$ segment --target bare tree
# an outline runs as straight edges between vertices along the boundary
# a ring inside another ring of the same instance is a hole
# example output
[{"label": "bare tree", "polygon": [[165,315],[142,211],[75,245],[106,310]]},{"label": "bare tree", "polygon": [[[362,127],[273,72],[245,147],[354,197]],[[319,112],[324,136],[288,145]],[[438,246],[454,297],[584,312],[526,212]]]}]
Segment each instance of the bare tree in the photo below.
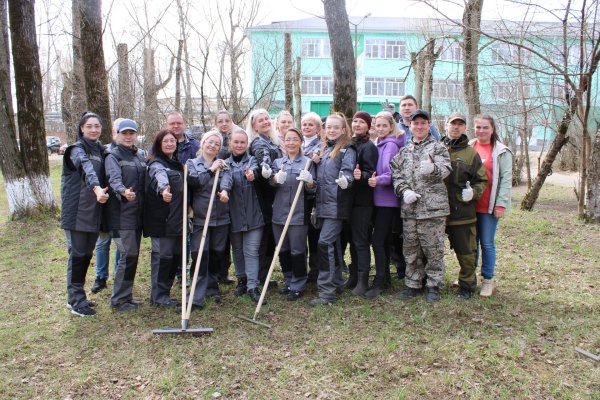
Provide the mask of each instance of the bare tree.
[{"label": "bare tree", "polygon": [[462,45],[463,51],[463,73],[465,101],[467,106],[467,113],[469,132],[470,137],[473,137],[473,125],[474,116],[481,112],[480,100],[478,67],[479,63],[479,48],[481,25],[481,16],[483,4],[483,0],[466,0],[462,21],[463,29],[462,33],[463,41]]},{"label": "bare tree", "polygon": [[[589,221],[598,223],[600,220],[600,130],[598,130],[595,137],[589,170],[588,180],[587,203],[587,217]],[[596,121],[597,125],[600,125],[600,121]]]},{"label": "bare tree", "polygon": [[118,84],[117,107],[117,117],[122,118],[134,118],[133,104],[134,105],[130,79],[128,50],[128,46],[124,42],[117,45],[118,71]]},{"label": "bare tree", "polygon": [[352,118],[356,109],[357,102],[356,73],[356,64],[350,31],[348,17],[346,10],[345,0],[323,0],[325,18],[329,35],[331,53],[332,57],[334,82],[334,91],[332,109],[336,111],[342,112],[348,119]]},{"label": "bare tree", "polygon": [[284,35],[284,77],[285,99],[285,104],[284,108],[291,111],[293,114],[293,74],[292,51],[292,47],[291,34],[287,31]]},{"label": "bare tree", "polygon": [[81,15],[79,10],[80,0],[72,0],[72,6],[71,10],[72,16],[72,69],[69,76],[71,99],[69,103],[70,108],[66,113],[72,117],[69,121],[69,128],[66,132],[68,142],[72,143],[77,140],[77,131],[75,127],[78,118],[87,108],[87,104],[85,80],[81,46]]},{"label": "bare tree", "polygon": [[297,126],[300,126],[302,113],[302,109],[301,105],[302,101],[302,95],[300,83],[301,83],[301,73],[302,69],[301,64],[301,57],[296,57],[296,67],[294,77],[294,92],[296,105],[295,110],[295,119]]},{"label": "bare tree", "polygon": [[101,0],[88,0],[80,2],[79,6],[81,22],[81,48],[85,79],[86,94],[88,107],[99,115],[104,121],[100,140],[104,143],[110,143],[112,139],[111,131],[112,127],[109,97],[107,72],[105,67],[103,46],[102,41],[103,32],[102,21]]},{"label": "bare tree", "polygon": [[5,0],[0,0],[0,25],[1,29],[0,54],[0,104],[2,108],[0,114],[0,165],[4,179],[11,218],[16,219],[35,214],[55,212],[56,208],[49,175],[49,166],[46,147],[42,94],[42,81],[36,36],[36,28],[33,1],[22,1],[12,0],[8,2],[8,12],[10,19],[11,46],[12,51],[18,114],[20,149],[16,141],[16,131],[12,106],[12,99],[10,82],[9,49],[7,22],[7,9]]}]

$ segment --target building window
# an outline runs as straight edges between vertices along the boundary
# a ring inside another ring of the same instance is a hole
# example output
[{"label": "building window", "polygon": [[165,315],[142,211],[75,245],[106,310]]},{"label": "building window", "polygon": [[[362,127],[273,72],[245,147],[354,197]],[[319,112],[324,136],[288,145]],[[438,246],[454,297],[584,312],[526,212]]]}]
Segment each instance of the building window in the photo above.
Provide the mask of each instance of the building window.
[{"label": "building window", "polygon": [[450,61],[461,62],[462,60],[462,49],[459,45],[458,43],[453,43],[444,49],[440,55],[440,60],[446,61]]},{"label": "building window", "polygon": [[383,39],[379,40],[371,39],[365,41],[365,46],[366,58],[377,59],[406,59],[406,42],[395,40],[385,40]]},{"label": "building window", "polygon": [[307,58],[330,58],[330,44],[328,38],[302,38],[302,57]]},{"label": "building window", "polygon": [[302,76],[302,94],[311,95],[333,95],[333,77],[317,76]]},{"label": "building window", "polygon": [[[508,64],[517,64],[519,61],[519,57],[518,50],[517,46],[506,44],[508,43],[503,43],[494,46],[491,48],[492,54],[492,61],[497,63]],[[530,53],[523,49],[521,52],[521,63],[524,64],[530,62]]]},{"label": "building window", "polygon": [[437,99],[458,99],[463,98],[463,84],[461,81],[453,80],[434,80],[433,83],[432,98]]},{"label": "building window", "polygon": [[[504,82],[502,83],[496,83],[492,84],[492,93],[493,97],[497,100],[504,100],[506,101],[519,99],[521,98],[521,94],[518,83],[514,82]],[[525,85],[523,93],[525,98],[529,98],[530,89],[529,85]]]},{"label": "building window", "polygon": [[395,78],[383,78],[365,77],[365,96],[382,96],[399,97],[405,95],[405,85],[404,80]]},{"label": "building window", "polygon": [[553,84],[551,87],[551,94],[552,98],[557,99],[564,100],[565,98],[565,86],[563,85],[557,84]]}]

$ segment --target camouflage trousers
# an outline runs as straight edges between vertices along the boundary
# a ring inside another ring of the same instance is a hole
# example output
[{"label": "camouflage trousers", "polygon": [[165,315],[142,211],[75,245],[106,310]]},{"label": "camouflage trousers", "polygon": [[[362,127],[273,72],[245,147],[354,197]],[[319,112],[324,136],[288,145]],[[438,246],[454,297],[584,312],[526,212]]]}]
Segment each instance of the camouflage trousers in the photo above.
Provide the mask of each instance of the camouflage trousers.
[{"label": "camouflage trousers", "polygon": [[[403,233],[404,237],[403,248],[404,257],[406,262],[406,270],[405,283],[407,287],[418,289],[422,287],[424,278],[427,277],[427,287],[443,287],[444,261],[445,225],[446,217],[438,217],[418,220],[405,218],[403,221]],[[423,257],[426,257],[426,264],[423,263]]]}]

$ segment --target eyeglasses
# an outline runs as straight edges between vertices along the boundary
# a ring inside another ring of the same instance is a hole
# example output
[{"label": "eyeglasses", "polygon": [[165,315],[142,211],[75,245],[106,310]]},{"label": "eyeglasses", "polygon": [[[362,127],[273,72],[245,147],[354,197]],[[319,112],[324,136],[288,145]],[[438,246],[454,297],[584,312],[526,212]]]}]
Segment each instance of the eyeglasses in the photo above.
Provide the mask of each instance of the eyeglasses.
[{"label": "eyeglasses", "polygon": [[207,145],[213,147],[219,147],[221,146],[220,142],[212,141],[208,141],[204,143]]}]

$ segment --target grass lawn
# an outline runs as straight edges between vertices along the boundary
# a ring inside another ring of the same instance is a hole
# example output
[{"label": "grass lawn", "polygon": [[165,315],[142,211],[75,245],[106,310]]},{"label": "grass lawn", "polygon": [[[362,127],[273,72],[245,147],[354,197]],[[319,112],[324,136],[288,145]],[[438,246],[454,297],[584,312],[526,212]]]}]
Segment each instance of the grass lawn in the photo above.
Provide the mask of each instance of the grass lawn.
[{"label": "grass lawn", "polygon": [[[66,307],[65,275],[67,258],[65,239],[57,220],[8,222],[5,190],[0,187],[0,398],[86,398],[208,398],[293,399],[297,398],[392,399],[499,399],[600,399],[600,364],[575,353],[576,346],[600,355],[600,227],[585,225],[576,219],[576,202],[570,189],[547,185],[534,212],[519,212],[517,205],[525,189],[514,189],[515,208],[498,226],[497,295],[485,300],[477,296],[466,302],[458,300],[450,284],[458,275],[458,263],[447,249],[446,287],[440,303],[430,306],[421,298],[403,303],[395,297],[402,285],[396,278],[393,289],[373,302],[343,294],[335,306],[310,309],[306,303],[317,291],[312,286],[300,302],[291,303],[275,292],[267,294],[269,302],[258,317],[273,326],[271,330],[237,319],[235,315],[251,316],[255,307],[248,298],[234,298],[232,286],[224,287],[224,301],[220,306],[208,300],[206,309],[192,313],[191,327],[214,327],[214,334],[199,338],[179,336],[153,336],[152,328],[181,326],[178,314],[149,306],[149,242],[145,238],[134,293],[144,303],[140,309],[124,315],[110,312],[108,290],[89,297],[99,303],[97,318],[88,319],[72,316]],[[54,191],[59,194],[60,164],[52,163]],[[88,274],[88,290],[93,281],[93,266]]]}]

